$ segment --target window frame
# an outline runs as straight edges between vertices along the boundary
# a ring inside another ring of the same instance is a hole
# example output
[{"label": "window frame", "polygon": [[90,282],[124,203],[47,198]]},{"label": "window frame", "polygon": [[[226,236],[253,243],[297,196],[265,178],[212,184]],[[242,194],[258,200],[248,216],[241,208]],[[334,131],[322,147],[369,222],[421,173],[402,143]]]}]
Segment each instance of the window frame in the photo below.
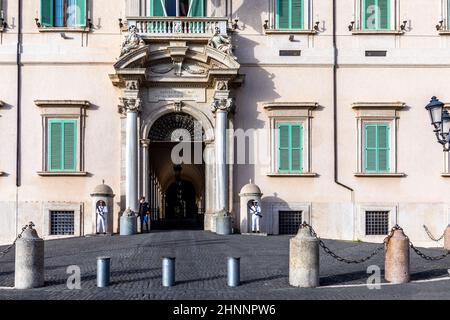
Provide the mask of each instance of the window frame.
[{"label": "window frame", "polygon": [[282,29],[278,28],[278,0],[269,0],[269,10],[267,27],[264,31],[266,35],[275,34],[309,34],[313,35],[318,33],[318,31],[314,29],[314,25],[313,24],[317,21],[313,21],[314,13],[314,0],[303,0],[303,16],[302,14],[303,28],[301,29]]},{"label": "window frame", "polygon": [[392,230],[390,229],[398,223],[398,218],[399,212],[398,205],[394,203],[377,202],[361,203],[357,204],[357,217],[356,240],[371,242],[381,242],[385,239],[386,235],[366,235],[366,212],[375,211],[384,211],[388,212],[388,230]]},{"label": "window frame", "polygon": [[365,17],[364,6],[366,0],[354,0],[352,20],[350,21],[354,23],[352,34],[402,34],[405,32],[400,29],[401,18],[400,5],[400,0],[389,0],[389,29],[366,29],[364,26]]},{"label": "window frame", "polygon": [[[402,102],[383,103],[369,102],[359,102],[351,104],[356,113],[356,142],[357,150],[356,154],[357,158],[357,165],[355,177],[403,177],[407,175],[398,171],[397,154],[397,150],[399,115],[399,111],[406,107],[406,104]],[[366,162],[365,155],[365,128],[366,124],[389,124],[389,152],[388,157],[389,171],[376,172],[370,171],[366,171],[365,166]]]},{"label": "window frame", "polygon": [[[163,7],[165,15],[164,17],[177,18],[202,17],[206,17],[206,0],[200,0],[202,4],[202,6],[203,16],[195,16],[189,15],[190,11],[188,8],[188,13],[186,16],[182,16],[176,17],[176,15],[174,16],[168,16],[167,13],[167,8],[165,7]],[[155,16],[153,10],[153,1],[162,1],[160,0],[147,0],[146,3],[147,7],[146,11],[146,15],[150,17],[160,17],[162,16]],[[188,0],[191,1],[193,0]],[[177,0],[173,0],[175,1]]]},{"label": "window frame", "polygon": [[[49,32],[53,31],[57,32],[63,30],[68,30],[76,32],[89,32],[91,27],[89,22],[90,8],[90,4],[91,6],[90,0],[81,0],[85,2],[84,22],[86,23],[79,25],[67,26],[67,7],[68,6],[64,5],[63,14],[63,20],[64,22],[62,26],[56,26],[56,0],[50,0],[53,1],[52,24],[48,25],[44,22],[43,15],[43,0],[41,0],[39,5],[40,9],[40,13],[39,17],[40,19],[38,29],[41,32]],[[63,0],[65,4],[69,0]]]},{"label": "window frame", "polygon": [[[268,115],[269,121],[269,162],[267,176],[272,177],[317,177],[317,173],[312,172],[312,153],[311,149],[312,133],[312,125],[313,111],[319,107],[318,102],[266,102],[263,106]],[[302,125],[302,166],[303,170],[300,172],[280,172],[279,167],[279,139],[278,124],[284,124],[289,123]]]},{"label": "window frame", "polygon": [[[44,224],[43,231],[43,235],[42,235],[44,239],[60,239],[78,237],[82,236],[82,223],[84,216],[84,207],[83,203],[77,202],[44,202],[42,210]],[[74,235],[51,235],[51,211],[74,211]]]},{"label": "window frame", "polygon": [[292,25],[293,16],[292,11],[293,6],[292,1],[294,0],[287,0],[285,1],[289,1],[289,26],[288,28],[284,28],[280,27],[280,14],[279,16],[280,11],[281,1],[284,1],[282,0],[275,0],[276,5],[275,10],[275,19],[276,23],[275,24],[277,30],[304,30],[305,28],[305,2],[307,2],[307,0],[300,0],[301,2],[301,7],[300,18],[301,24],[300,28],[293,28]]},{"label": "window frame", "polygon": [[[391,15],[392,11],[391,4],[395,0],[385,0],[388,1],[387,16],[388,14],[387,21],[387,28],[381,28],[380,25],[380,20],[382,19],[377,19],[376,24],[377,24],[376,28],[372,29],[367,28],[366,17],[367,19],[367,11],[365,10],[366,6],[366,2],[369,0],[362,0],[361,12],[362,26],[362,30],[367,31],[382,31],[391,30]],[[372,0],[377,2],[381,0],[379,0]]]},{"label": "window frame", "polygon": [[[42,165],[41,170],[36,173],[41,176],[87,176],[87,172],[85,172],[85,157],[84,153],[85,149],[85,145],[84,141],[85,135],[85,129],[87,110],[90,106],[89,101],[75,100],[36,100],[35,103],[41,110],[42,124]],[[72,121],[76,122],[75,138],[75,155],[76,161],[75,166],[75,170],[50,170],[50,135],[50,124],[54,121]]]}]

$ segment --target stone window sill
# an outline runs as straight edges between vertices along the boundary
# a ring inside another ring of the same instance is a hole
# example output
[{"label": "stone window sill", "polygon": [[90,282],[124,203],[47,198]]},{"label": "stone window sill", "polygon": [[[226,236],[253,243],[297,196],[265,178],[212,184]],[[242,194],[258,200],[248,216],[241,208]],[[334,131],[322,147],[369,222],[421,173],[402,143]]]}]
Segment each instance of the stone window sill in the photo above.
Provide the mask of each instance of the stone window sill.
[{"label": "stone window sill", "polygon": [[355,30],[351,32],[354,35],[401,35],[405,33],[403,30]]},{"label": "stone window sill", "polygon": [[316,173],[267,173],[266,175],[269,177],[297,177],[312,178],[320,176]]},{"label": "stone window sill", "polygon": [[293,35],[297,34],[302,35],[300,34],[310,35],[314,35],[318,33],[318,31],[314,30],[306,30],[308,29],[302,30],[298,30],[278,29],[266,29],[265,32],[266,35],[283,34],[281,35],[289,34],[289,35],[293,34]]},{"label": "stone window sill", "polygon": [[355,177],[362,177],[381,178],[395,178],[406,177],[406,174],[404,173],[354,173]]},{"label": "stone window sill", "polygon": [[48,177],[60,177],[58,176],[65,177],[69,177],[74,176],[72,177],[79,176],[86,176],[89,174],[86,172],[39,172],[37,173],[39,176]]},{"label": "stone window sill", "polygon": [[86,32],[86,33],[91,31],[92,30],[88,27],[39,27],[38,30],[40,32],[76,32],[81,33]]}]

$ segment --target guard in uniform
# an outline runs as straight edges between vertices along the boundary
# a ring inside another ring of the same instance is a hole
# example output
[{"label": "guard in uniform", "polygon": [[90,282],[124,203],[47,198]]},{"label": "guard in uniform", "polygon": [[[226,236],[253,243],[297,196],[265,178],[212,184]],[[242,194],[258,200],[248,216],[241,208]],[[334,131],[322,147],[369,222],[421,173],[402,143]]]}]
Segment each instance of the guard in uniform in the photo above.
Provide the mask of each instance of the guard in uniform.
[{"label": "guard in uniform", "polygon": [[97,234],[106,234],[107,230],[107,218],[108,210],[105,202],[103,201],[99,201],[96,211],[97,217],[97,231],[96,229]]},{"label": "guard in uniform", "polygon": [[252,205],[250,207],[250,211],[252,215],[252,233],[260,233],[260,221],[262,217],[261,210],[261,209],[257,201],[253,201]]}]

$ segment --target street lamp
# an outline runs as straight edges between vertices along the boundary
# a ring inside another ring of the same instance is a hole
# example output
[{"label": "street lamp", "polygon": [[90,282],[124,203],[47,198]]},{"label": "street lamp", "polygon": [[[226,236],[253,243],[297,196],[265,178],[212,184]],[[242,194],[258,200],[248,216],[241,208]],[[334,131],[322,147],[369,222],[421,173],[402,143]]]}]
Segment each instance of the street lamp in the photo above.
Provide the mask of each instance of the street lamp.
[{"label": "street lamp", "polygon": [[428,111],[430,116],[431,123],[434,127],[434,131],[436,135],[438,142],[443,145],[444,151],[449,151],[450,149],[449,142],[450,144],[450,115],[448,111],[444,109],[444,104],[438,99],[433,95],[429,104],[425,107]]}]

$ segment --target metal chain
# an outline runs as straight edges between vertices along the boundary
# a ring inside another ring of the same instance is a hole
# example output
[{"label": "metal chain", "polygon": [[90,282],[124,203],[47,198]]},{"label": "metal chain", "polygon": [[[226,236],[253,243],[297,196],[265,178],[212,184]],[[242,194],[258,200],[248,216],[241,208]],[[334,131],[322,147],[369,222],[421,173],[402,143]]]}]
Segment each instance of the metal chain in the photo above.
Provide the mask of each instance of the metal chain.
[{"label": "metal chain", "polygon": [[427,234],[431,240],[437,242],[443,239],[445,235],[445,231],[444,234],[438,239],[437,239],[432,235],[430,231],[426,226],[427,225],[423,225],[424,228]]},{"label": "metal chain", "polygon": [[425,254],[415,247],[412,242],[410,242],[410,246],[412,250],[414,250],[416,254],[417,254],[422,258],[429,261],[436,261],[441,260],[445,258],[450,255],[450,250],[448,250],[445,254],[438,256],[433,257]]},{"label": "metal chain", "polygon": [[359,259],[352,260],[344,258],[338,255],[325,245],[325,243],[319,238],[317,234],[311,226],[305,222],[301,225],[302,228],[307,227],[310,231],[313,237],[315,237],[319,242],[320,247],[329,255],[338,261],[343,262],[349,264],[356,264],[363,263],[367,261],[372,258],[379,253],[384,250],[385,246],[392,236],[394,231],[400,227],[396,226],[391,230],[391,231],[389,235],[384,239],[383,244],[377,248],[369,255],[363,258]]},{"label": "metal chain", "polygon": [[3,258],[14,246],[17,240],[21,238],[26,229],[30,228],[31,229],[35,226],[33,222],[29,222],[29,224],[28,224],[23,227],[22,228],[20,233],[13,242],[13,243],[4,250],[0,252],[0,258]]}]

